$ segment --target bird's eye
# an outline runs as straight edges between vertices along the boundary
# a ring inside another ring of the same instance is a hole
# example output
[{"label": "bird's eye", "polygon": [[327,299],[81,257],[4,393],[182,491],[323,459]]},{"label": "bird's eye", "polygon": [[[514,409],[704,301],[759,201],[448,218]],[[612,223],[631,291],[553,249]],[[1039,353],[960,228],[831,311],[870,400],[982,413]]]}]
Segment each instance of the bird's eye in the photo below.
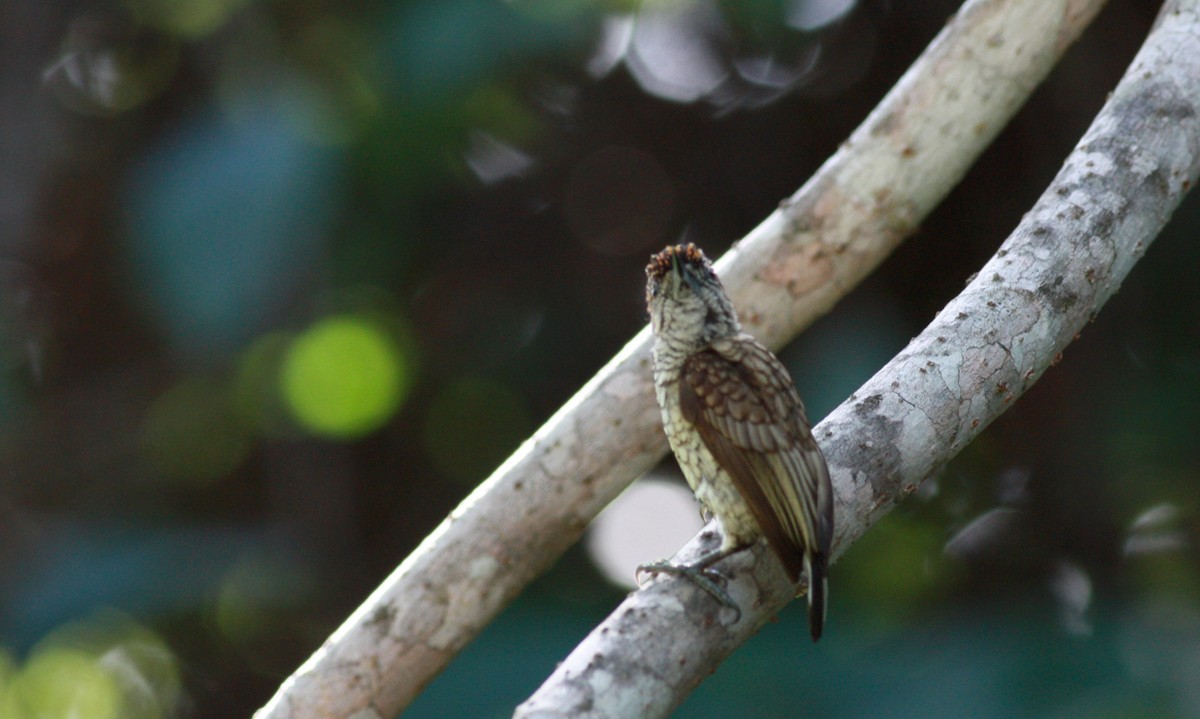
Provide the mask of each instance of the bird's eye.
[{"label": "bird's eye", "polygon": [[659,284],[657,282],[651,284],[650,289],[650,294],[652,298],[656,298],[659,294],[660,288]]}]

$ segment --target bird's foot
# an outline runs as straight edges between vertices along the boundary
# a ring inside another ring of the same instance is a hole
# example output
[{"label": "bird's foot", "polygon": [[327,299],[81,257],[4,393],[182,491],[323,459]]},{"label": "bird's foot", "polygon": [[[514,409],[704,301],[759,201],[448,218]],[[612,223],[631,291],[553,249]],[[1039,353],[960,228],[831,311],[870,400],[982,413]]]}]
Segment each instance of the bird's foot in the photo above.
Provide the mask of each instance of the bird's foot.
[{"label": "bird's foot", "polygon": [[741,609],[722,585],[727,582],[727,578],[709,565],[726,557],[730,552],[715,552],[693,563],[673,564],[666,560],[638,565],[635,573],[640,585],[641,573],[658,574],[666,574],[686,579],[707,593],[723,605],[735,611],[736,615],[735,622],[740,621]]}]

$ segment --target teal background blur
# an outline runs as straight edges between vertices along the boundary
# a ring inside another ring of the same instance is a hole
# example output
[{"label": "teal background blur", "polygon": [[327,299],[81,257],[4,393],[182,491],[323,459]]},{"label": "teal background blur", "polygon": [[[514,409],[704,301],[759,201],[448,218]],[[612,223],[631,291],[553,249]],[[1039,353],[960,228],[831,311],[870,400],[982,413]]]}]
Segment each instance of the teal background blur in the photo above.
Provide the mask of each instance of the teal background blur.
[{"label": "teal background blur", "polygon": [[[813,0],[555,1],[110,0],[0,3],[0,717],[247,717],[444,516],[643,325],[642,269],[650,252],[682,239],[719,255],[804,182],[861,121],[956,9],[957,3]],[[682,717],[1200,716],[1200,568],[1196,548],[1200,487],[1199,202],[1191,196],[1116,296],[1038,384],[945,470],[869,533],[834,567],[830,627],[819,646],[806,641],[802,608],[791,607],[716,672],[677,712]],[[1048,183],[1127,65],[1154,19],[1154,3],[1115,0],[949,198],[874,276],[782,353],[815,418],[835,407],[917,333],[995,250]],[[411,717],[505,717],[623,596],[579,545],[488,628],[410,708]]]}]

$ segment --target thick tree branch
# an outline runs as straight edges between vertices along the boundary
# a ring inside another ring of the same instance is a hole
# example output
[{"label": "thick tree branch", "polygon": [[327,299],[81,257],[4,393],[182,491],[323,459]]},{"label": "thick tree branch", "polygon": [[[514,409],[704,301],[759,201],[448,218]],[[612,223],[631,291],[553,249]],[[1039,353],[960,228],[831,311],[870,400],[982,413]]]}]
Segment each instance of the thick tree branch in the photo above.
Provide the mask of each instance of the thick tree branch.
[{"label": "thick tree branch", "polygon": [[[654,464],[667,451],[648,373],[648,332],[639,334],[485,482],[472,492],[257,713],[257,717],[389,717],[408,704],[433,676],[536,576],[573,544],[593,517],[630,482]],[[864,123],[814,177],[717,264],[748,329],[772,347],[778,347],[827,310],[886,256],[957,182],[1096,13],[1103,0],[970,0]]]},{"label": "thick tree branch", "polygon": [[[815,429],[833,472],[837,501],[835,555],[844,551],[897,502],[940,468],[1039,378],[1114,292],[1200,175],[1200,0],[1170,2],[1112,96],[1043,196],[978,275],[911,344]],[[636,592],[582,642],[531,699],[517,709],[516,717],[649,717],[667,714],[726,657],[792,598],[793,590],[772,554],[759,550],[752,556],[733,557],[723,568],[735,575],[728,588],[743,609],[741,621],[686,582],[664,577]],[[716,541],[710,527],[686,546],[677,559],[692,560]],[[836,608],[829,638],[836,642]]]}]

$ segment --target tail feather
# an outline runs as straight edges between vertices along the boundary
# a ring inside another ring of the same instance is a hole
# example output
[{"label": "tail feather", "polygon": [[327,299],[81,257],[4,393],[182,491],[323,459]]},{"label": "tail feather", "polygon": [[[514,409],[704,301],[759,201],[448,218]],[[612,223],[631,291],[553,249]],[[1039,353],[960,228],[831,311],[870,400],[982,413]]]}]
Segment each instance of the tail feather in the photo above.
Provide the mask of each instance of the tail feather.
[{"label": "tail feather", "polygon": [[811,635],[814,642],[820,639],[823,629],[826,615],[828,591],[827,568],[825,556],[821,554],[813,555],[805,552],[804,564],[808,585],[809,618]]}]

